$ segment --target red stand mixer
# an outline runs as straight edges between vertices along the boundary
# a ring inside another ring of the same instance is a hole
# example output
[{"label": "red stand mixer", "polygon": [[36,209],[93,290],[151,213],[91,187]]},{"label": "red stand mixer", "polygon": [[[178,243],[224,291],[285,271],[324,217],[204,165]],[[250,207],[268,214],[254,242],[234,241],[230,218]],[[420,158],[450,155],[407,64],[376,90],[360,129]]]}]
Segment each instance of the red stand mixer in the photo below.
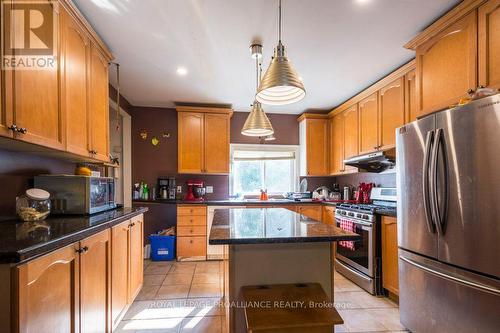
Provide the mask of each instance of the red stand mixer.
[{"label": "red stand mixer", "polygon": [[190,201],[204,201],[204,197],[206,192],[205,186],[205,182],[201,180],[189,180],[186,182],[187,186],[187,191],[186,195],[185,200]]}]

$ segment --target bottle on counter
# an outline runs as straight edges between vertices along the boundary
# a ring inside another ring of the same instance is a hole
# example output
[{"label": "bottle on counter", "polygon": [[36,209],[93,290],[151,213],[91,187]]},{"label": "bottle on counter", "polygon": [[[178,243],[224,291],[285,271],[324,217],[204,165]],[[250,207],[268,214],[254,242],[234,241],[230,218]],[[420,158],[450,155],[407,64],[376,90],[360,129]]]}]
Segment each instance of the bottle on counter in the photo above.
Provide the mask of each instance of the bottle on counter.
[{"label": "bottle on counter", "polygon": [[133,199],[135,200],[139,200],[141,197],[140,192],[141,194],[140,189],[140,183],[135,183],[133,187]]},{"label": "bottle on counter", "polygon": [[149,190],[148,185],[149,184],[145,183],[143,185],[143,195],[142,199],[144,200],[148,200],[149,198]]}]

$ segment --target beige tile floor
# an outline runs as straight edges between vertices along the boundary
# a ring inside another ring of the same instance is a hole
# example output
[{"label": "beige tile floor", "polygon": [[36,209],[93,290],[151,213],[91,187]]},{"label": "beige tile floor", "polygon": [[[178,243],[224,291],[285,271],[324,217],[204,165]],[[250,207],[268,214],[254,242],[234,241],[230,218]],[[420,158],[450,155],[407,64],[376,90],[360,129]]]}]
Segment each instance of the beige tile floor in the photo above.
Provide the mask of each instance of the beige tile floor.
[{"label": "beige tile floor", "polygon": [[[218,262],[155,262],[145,261],[144,286],[117,328],[118,333],[225,333],[223,327],[224,314],[223,310],[219,305],[222,300],[222,293],[220,285],[222,273]],[[342,326],[336,326],[336,332],[395,332],[404,331],[404,327],[399,323],[399,311],[396,304],[385,298],[373,297],[336,272],[334,281],[335,285],[335,302],[338,310],[345,322]]]}]

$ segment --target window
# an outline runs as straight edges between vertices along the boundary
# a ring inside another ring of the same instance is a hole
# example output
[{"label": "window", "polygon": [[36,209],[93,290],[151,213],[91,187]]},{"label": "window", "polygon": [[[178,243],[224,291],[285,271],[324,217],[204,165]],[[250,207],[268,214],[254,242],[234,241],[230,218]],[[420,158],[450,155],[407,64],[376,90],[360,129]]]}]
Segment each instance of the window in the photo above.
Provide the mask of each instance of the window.
[{"label": "window", "polygon": [[298,162],[298,146],[258,145],[231,145],[231,152],[232,170],[230,180],[231,195],[237,195],[250,196],[260,194],[261,189],[267,189],[269,195],[280,195],[285,192],[294,191],[298,180],[296,171]]}]

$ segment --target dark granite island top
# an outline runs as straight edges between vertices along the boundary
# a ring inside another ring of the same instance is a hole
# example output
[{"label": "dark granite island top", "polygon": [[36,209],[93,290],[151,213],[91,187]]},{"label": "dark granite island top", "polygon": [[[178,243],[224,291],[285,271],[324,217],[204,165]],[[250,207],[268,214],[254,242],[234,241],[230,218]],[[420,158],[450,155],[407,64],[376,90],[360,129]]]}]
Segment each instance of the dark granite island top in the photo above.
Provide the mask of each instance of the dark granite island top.
[{"label": "dark granite island top", "polygon": [[283,208],[229,208],[215,211],[209,238],[209,244],[213,245],[238,244],[263,244],[286,243],[321,242],[332,242],[346,240],[359,240],[360,236],[354,233],[345,231],[335,226],[322,223],[318,221],[306,218],[302,215]]},{"label": "dark granite island top", "polygon": [[83,239],[147,211],[149,209],[142,207],[137,207],[133,208],[120,208],[88,216],[49,216],[45,221],[29,222],[23,222],[17,219],[13,219],[0,221],[0,263],[20,263]]}]

